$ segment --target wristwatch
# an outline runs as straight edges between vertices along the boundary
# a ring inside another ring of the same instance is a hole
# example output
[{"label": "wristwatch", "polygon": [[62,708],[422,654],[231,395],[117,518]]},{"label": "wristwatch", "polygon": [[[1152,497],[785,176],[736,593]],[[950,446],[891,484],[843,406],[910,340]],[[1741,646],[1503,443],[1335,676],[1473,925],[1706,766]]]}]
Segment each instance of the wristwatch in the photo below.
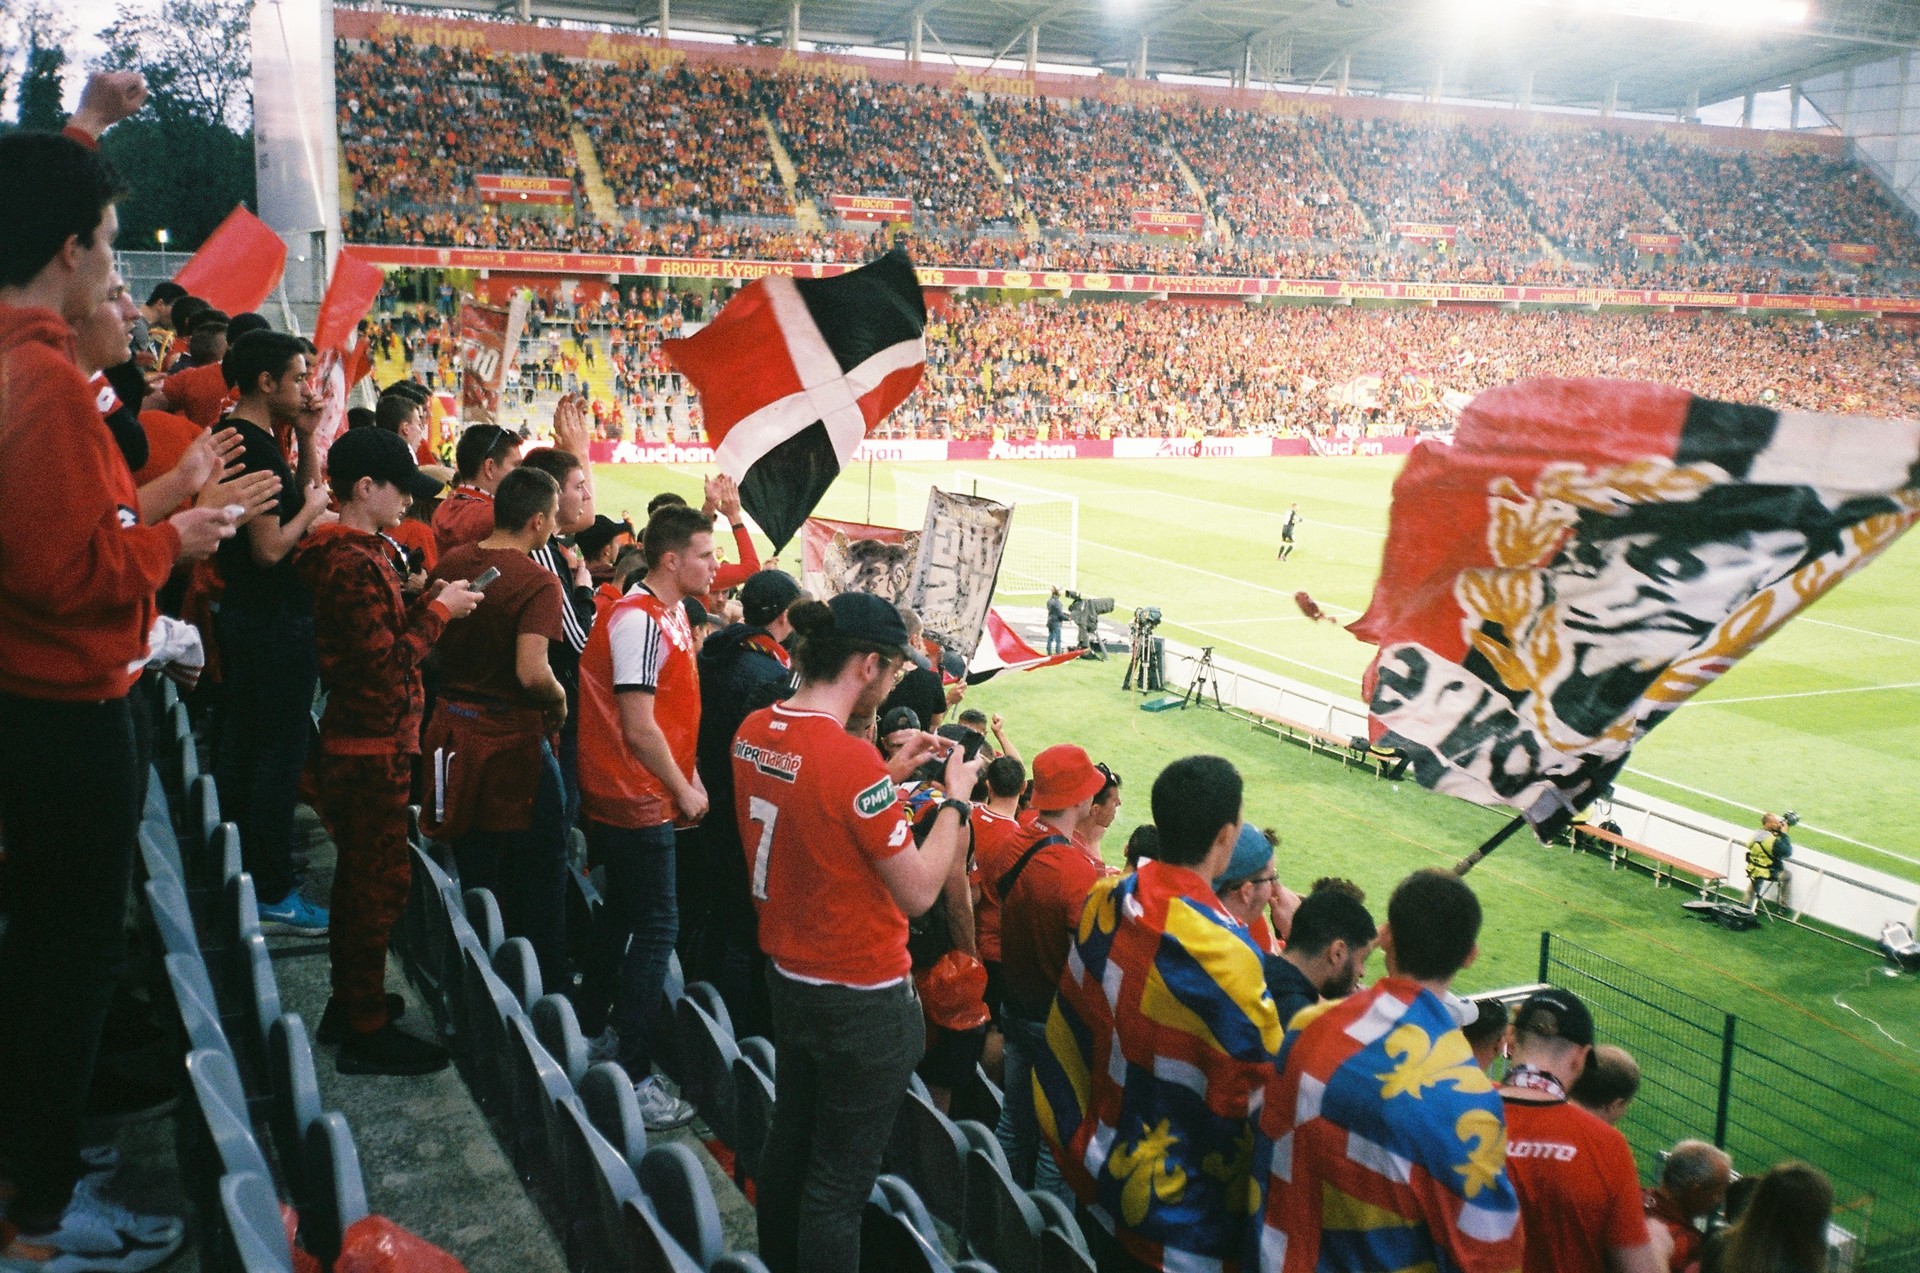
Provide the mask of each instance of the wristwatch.
[{"label": "wristwatch", "polygon": [[963,821],[967,820],[970,816],[972,805],[970,801],[956,797],[948,797],[940,806],[941,811],[951,808],[958,810]]}]

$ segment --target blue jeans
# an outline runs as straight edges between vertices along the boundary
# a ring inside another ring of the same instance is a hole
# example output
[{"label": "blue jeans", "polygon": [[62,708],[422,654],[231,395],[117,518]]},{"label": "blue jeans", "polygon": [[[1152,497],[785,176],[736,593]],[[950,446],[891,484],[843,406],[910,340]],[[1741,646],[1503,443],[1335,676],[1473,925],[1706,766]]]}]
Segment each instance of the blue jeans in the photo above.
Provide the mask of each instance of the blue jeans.
[{"label": "blue jeans", "polygon": [[1046,653],[1050,655],[1063,652],[1064,648],[1063,625],[1058,623],[1048,623],[1047,628],[1047,642]]},{"label": "blue jeans", "polygon": [[611,1001],[611,1021],[620,1039],[620,1062],[635,1082],[651,1074],[653,1047],[669,960],[678,934],[675,859],[675,829],[671,823],[637,829],[613,827],[588,819],[585,830],[592,856],[606,867],[605,907],[593,965],[588,971],[582,994],[591,1007],[582,1020],[597,1026],[601,1007]]},{"label": "blue jeans", "polygon": [[559,765],[549,745],[541,742],[541,773],[529,827],[513,831],[472,831],[454,842],[453,849],[462,889],[483,887],[493,892],[500,907],[506,937],[525,937],[533,947],[540,967],[543,993],[568,994],[572,979],[566,955],[565,918],[568,837],[564,821],[564,794]]},{"label": "blue jeans", "polygon": [[283,901],[293,889],[292,844],[299,785],[313,728],[311,715],[318,674],[314,621],[311,615],[288,611],[256,611],[228,605],[216,618],[223,672],[223,690],[214,771],[224,814],[239,828],[245,869],[252,875],[258,900],[265,905]]},{"label": "blue jeans", "polygon": [[1004,1033],[1005,1063],[1002,1113],[995,1133],[1005,1153],[1013,1179],[1022,1189],[1037,1189],[1056,1195],[1071,1208],[1075,1201],[1049,1148],[1042,1141],[1033,1100],[1033,1059],[1046,1050],[1045,1025],[1024,1019],[1003,1006],[1000,1024]]}]

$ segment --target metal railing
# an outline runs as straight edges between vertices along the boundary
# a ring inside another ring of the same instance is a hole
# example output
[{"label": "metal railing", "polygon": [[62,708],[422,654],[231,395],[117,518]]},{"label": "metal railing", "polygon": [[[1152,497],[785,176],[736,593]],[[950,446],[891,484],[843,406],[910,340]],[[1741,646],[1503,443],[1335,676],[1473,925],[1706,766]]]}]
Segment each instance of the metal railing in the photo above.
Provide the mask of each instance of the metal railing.
[{"label": "metal railing", "polygon": [[1905,1273],[1920,1264],[1920,1174],[1912,1171],[1912,1147],[1920,1142],[1920,1085],[1899,1087],[1836,1058],[1836,1048],[1818,1050],[1745,1019],[1605,955],[1543,932],[1538,979],[1578,993],[1601,1024],[1606,1040],[1627,1048],[1639,1062],[1643,1077],[1640,1093],[1620,1124],[1644,1173],[1651,1179],[1659,1155],[1683,1138],[1707,1139],[1731,1153],[1737,1171],[1754,1175],[1787,1158],[1805,1161],[1826,1173],[1836,1188],[1835,1224],[1856,1237],[1855,1273]]}]

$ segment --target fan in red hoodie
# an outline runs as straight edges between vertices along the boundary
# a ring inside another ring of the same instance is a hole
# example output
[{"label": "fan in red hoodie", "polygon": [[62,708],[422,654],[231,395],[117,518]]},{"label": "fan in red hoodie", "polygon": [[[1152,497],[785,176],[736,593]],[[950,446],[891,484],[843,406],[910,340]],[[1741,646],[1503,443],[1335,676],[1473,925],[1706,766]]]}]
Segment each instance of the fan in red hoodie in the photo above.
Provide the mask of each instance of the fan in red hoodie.
[{"label": "fan in red hoodie", "polygon": [[[234,528],[224,509],[186,510],[160,525],[142,525],[132,476],[74,360],[71,326],[108,299],[119,182],[94,149],[73,138],[17,131],[0,143],[0,357],[0,823],[6,827],[12,915],[0,960],[0,1092],[0,1186],[12,1187],[7,1222],[0,1226],[0,1261],[11,1267],[81,1257],[92,1216],[67,1222],[77,1171],[80,1127],[107,1005],[126,957],[123,924],[147,771],[129,693],[147,654],[155,591],[178,560],[206,555]],[[90,136],[137,109],[145,91],[134,77],[96,77],[81,100]],[[90,1250],[96,1261],[154,1251],[156,1263],[182,1241],[179,1223],[147,1217],[134,1234],[106,1221],[121,1251]]]}]

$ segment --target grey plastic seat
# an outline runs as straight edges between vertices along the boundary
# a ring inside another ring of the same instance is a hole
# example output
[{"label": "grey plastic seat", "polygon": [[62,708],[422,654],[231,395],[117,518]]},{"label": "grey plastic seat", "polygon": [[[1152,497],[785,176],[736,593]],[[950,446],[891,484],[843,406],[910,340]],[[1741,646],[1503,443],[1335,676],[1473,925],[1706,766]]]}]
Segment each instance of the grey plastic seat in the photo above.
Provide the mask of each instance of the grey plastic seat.
[{"label": "grey plastic seat", "polygon": [[968,1254],[988,1260],[1003,1273],[1038,1273],[1039,1239],[1044,1223],[1038,1207],[1013,1180],[998,1140],[970,1137],[966,1158],[966,1208],[964,1234]]},{"label": "grey plastic seat", "polygon": [[268,1163],[254,1137],[247,1110],[246,1097],[230,1056],[221,1050],[196,1049],[187,1056],[186,1065],[189,1115],[181,1131],[180,1158],[186,1193],[200,1222],[200,1240],[208,1251],[219,1251],[226,1242],[224,1217],[219,1194],[219,1182],[224,1175],[250,1173],[271,1179]]},{"label": "grey plastic seat", "polygon": [[767,1038],[760,1036],[749,1036],[736,1042],[742,1056],[751,1059],[760,1072],[771,1080],[776,1077],[777,1055],[775,1045]]},{"label": "grey plastic seat", "polygon": [[189,1050],[207,1050],[221,1053],[232,1064],[233,1052],[221,1021],[217,1004],[203,961],[192,955],[168,954],[164,962],[179,1021]]},{"label": "grey plastic seat", "polygon": [[280,1016],[269,1025],[267,1040],[267,1072],[271,1091],[268,1110],[268,1127],[292,1197],[296,1207],[304,1206],[311,1195],[305,1177],[303,1150],[306,1129],[323,1111],[310,1044],[301,1016],[289,1013]]},{"label": "grey plastic seat", "polygon": [[955,1121],[971,1119],[990,1127],[997,1126],[1002,1112],[1003,1096],[1000,1087],[987,1074],[983,1066],[977,1063],[970,1079],[953,1093],[950,1117]]},{"label": "grey plastic seat", "polygon": [[569,1262],[589,1270],[634,1268],[632,1238],[621,1215],[622,1205],[641,1194],[637,1177],[622,1155],[590,1121],[582,1101],[575,1099],[557,1105],[561,1136],[570,1222],[567,1227]]},{"label": "grey plastic seat", "polygon": [[951,1273],[935,1239],[929,1237],[914,1224],[914,1208],[924,1217],[925,1210],[916,1197],[910,1209],[902,1210],[886,1186],[888,1178],[905,1187],[897,1178],[882,1176],[875,1184],[862,1213],[860,1263],[861,1273]]},{"label": "grey plastic seat", "polygon": [[496,956],[505,940],[504,925],[497,900],[491,891],[483,888],[467,888],[462,895],[464,916],[473,929],[490,961]]},{"label": "grey plastic seat", "polygon": [[1041,1217],[1042,1227],[1039,1244],[1039,1262],[1042,1273],[1075,1273],[1082,1268],[1092,1270],[1094,1265],[1078,1223],[1071,1208],[1055,1195],[1037,1189],[1028,1191],[1027,1197],[1035,1206]]},{"label": "grey plastic seat", "polygon": [[748,1252],[728,1252],[715,1261],[708,1273],[769,1273],[767,1267],[756,1254]]},{"label": "grey plastic seat", "polygon": [[748,1181],[757,1179],[773,1112],[775,1093],[773,1081],[743,1049],[732,1065],[738,1142],[734,1146],[734,1183],[743,1187]]},{"label": "grey plastic seat", "polygon": [[958,1232],[965,1231],[967,1174],[966,1169],[967,1140],[960,1130],[925,1096],[910,1091],[905,1097],[896,1122],[904,1131],[904,1159],[891,1168],[906,1178],[937,1217]]},{"label": "grey plastic seat", "polygon": [[212,874],[208,884],[212,889],[220,889],[244,870],[241,836],[237,827],[233,822],[222,822],[215,829],[207,855],[208,869]]},{"label": "grey plastic seat", "polygon": [[680,1082],[681,1095],[697,1109],[723,1145],[737,1149],[738,1127],[732,1067],[740,1055],[727,1025],[713,1017],[702,1004],[706,997],[697,992],[710,988],[701,983],[691,987],[676,1009],[677,1049],[683,1073]]},{"label": "grey plastic seat", "polygon": [[[240,957],[245,969],[244,996],[247,1030],[243,1031],[247,1040],[244,1050],[253,1058],[255,1073],[270,1076],[270,1067],[267,1062],[269,1034],[272,1025],[281,1015],[281,1002],[277,983],[265,937],[255,930],[240,948]],[[267,1083],[270,1091],[272,1082],[269,1076]]]},{"label": "grey plastic seat", "polygon": [[644,1157],[635,1175],[660,1221],[698,1267],[704,1269],[723,1252],[724,1244],[718,1209],[702,1165],[694,1152],[683,1143],[668,1143],[652,1147]]},{"label": "grey plastic seat", "polygon": [[543,994],[541,975],[536,955],[530,941],[523,937],[513,937],[503,942],[491,958],[494,971],[519,1004],[523,1012],[530,1011],[532,1006]]},{"label": "grey plastic seat", "polygon": [[589,877],[576,867],[569,867],[567,874],[566,905],[566,936],[569,960],[577,966],[585,967],[592,961],[599,939],[598,932],[605,901]]},{"label": "grey plastic seat", "polygon": [[470,1068],[469,1083],[477,1100],[487,1109],[505,1111],[509,1103],[508,1021],[523,1014],[517,1001],[488,965],[477,946],[463,949],[465,968],[463,994],[466,1035],[463,1042]]},{"label": "grey plastic seat", "polygon": [[138,833],[142,869],[148,881],[167,880],[185,889],[184,867],[170,827],[158,824],[150,818],[142,821]]},{"label": "grey plastic seat", "polygon": [[628,1165],[636,1173],[649,1148],[647,1133],[632,1082],[623,1068],[612,1061],[591,1066],[577,1088],[589,1120]]},{"label": "grey plastic seat", "polygon": [[[222,820],[220,802],[216,780],[211,774],[200,774],[187,784],[188,795],[186,824],[187,834],[183,847],[204,858],[213,841],[214,835]],[[187,753],[190,758],[193,754],[190,746]]]},{"label": "grey plastic seat", "polygon": [[291,1273],[293,1266],[278,1201],[268,1180],[256,1172],[241,1172],[222,1177],[219,1186],[225,1242],[220,1256],[221,1266],[246,1273]]},{"label": "grey plastic seat", "polygon": [[320,1260],[323,1267],[330,1268],[338,1256],[346,1231],[369,1213],[356,1146],[343,1114],[327,1111],[314,1120],[306,1130],[303,1146],[306,1176],[311,1188],[311,1203],[301,1212],[301,1233],[304,1246]]},{"label": "grey plastic seat", "polygon": [[704,1273],[707,1266],[700,1263],[679,1244],[644,1192],[626,1200],[621,1207],[621,1219],[628,1236],[632,1262],[628,1267],[653,1273]]},{"label": "grey plastic seat", "polygon": [[535,1002],[529,1014],[535,1036],[566,1075],[569,1085],[577,1089],[588,1069],[588,1048],[580,1029],[572,1003],[560,994],[546,994]]},{"label": "grey plastic seat", "polygon": [[517,1014],[506,1021],[511,1094],[510,1105],[511,1139],[516,1163],[524,1180],[554,1180],[562,1162],[557,1141],[558,1123],[551,1109],[553,1102],[573,1096],[573,1090],[563,1071],[541,1046],[525,1016]]}]

